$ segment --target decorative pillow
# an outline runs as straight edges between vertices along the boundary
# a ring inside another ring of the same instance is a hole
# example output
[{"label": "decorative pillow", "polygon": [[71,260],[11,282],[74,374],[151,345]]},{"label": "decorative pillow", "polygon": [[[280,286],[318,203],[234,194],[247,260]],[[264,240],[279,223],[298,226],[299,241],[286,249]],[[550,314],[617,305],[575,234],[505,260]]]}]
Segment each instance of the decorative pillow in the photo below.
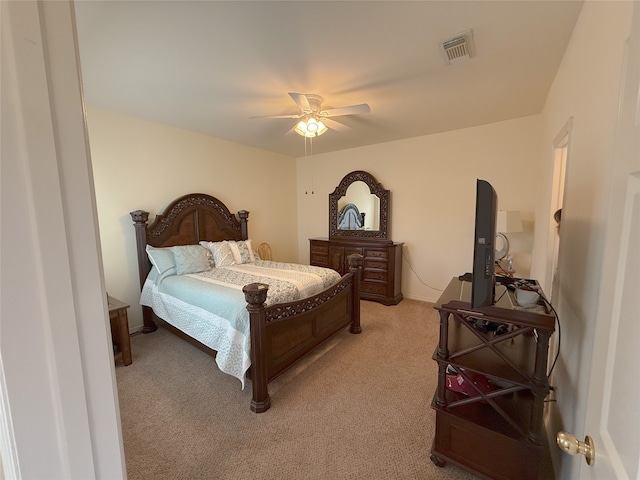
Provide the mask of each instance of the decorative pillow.
[{"label": "decorative pillow", "polygon": [[177,274],[182,275],[192,273],[196,273],[208,270],[211,268],[211,262],[210,258],[211,254],[209,250],[199,245],[188,245],[182,246],[171,247],[174,257],[176,266]]},{"label": "decorative pillow", "polygon": [[233,254],[235,263],[238,264],[251,263],[255,262],[255,256],[254,256],[251,244],[251,240],[244,241],[229,241],[229,245]]},{"label": "decorative pillow", "polygon": [[166,274],[166,276],[177,274],[176,266],[173,253],[170,248],[158,248],[147,245],[146,250],[150,261],[160,275]]},{"label": "decorative pillow", "polygon": [[222,241],[220,242],[200,242],[200,245],[204,246],[209,249],[213,257],[214,267],[221,267],[235,265],[234,256],[229,246],[229,241]]}]

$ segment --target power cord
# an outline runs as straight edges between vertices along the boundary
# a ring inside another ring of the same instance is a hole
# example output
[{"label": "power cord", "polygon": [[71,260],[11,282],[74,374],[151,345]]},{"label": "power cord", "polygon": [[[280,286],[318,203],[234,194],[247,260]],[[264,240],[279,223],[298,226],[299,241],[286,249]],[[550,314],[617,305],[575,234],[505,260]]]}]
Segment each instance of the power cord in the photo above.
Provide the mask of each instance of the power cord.
[{"label": "power cord", "polygon": [[430,285],[423,281],[418,274],[411,264],[409,255],[408,254],[408,248],[404,248],[403,251],[403,258],[406,262],[408,265],[410,269],[419,281],[421,283],[428,288],[442,293],[443,289],[437,288]]},{"label": "power cord", "polygon": [[[557,329],[558,338],[556,355],[547,376],[550,376],[554,369],[560,354],[561,338],[561,326],[559,316],[554,307],[544,295],[541,289],[534,286],[528,281],[524,279],[520,279],[508,285],[512,288],[519,288],[527,290],[533,290],[537,292],[542,300],[549,308],[553,312]],[[497,261],[496,264],[500,269],[504,271]]]},{"label": "power cord", "polygon": [[506,293],[508,289],[506,288],[505,288],[501,295],[496,299],[495,298],[494,303],[498,303]]},{"label": "power cord", "polygon": [[497,259],[494,263],[497,268],[501,271],[499,274],[507,277],[510,277],[510,273],[504,269]]},{"label": "power cord", "polygon": [[560,352],[561,340],[561,325],[558,313],[552,305],[544,295],[542,291],[538,290],[540,297],[549,308],[550,308],[554,315],[557,326],[558,340],[557,345],[557,349],[555,357],[547,376],[549,377],[553,371],[559,357]]}]

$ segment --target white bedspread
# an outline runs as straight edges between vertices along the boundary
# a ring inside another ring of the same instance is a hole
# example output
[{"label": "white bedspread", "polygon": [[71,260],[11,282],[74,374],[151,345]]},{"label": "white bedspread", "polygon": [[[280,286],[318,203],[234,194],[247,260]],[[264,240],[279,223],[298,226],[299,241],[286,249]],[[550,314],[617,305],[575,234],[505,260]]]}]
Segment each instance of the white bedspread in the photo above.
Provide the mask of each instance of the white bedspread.
[{"label": "white bedspread", "polygon": [[222,371],[239,379],[244,389],[245,374],[250,365],[250,349],[249,318],[242,286],[257,282],[269,284],[266,305],[295,301],[317,294],[339,281],[340,275],[334,270],[318,267],[267,261],[258,261],[252,263],[215,268],[196,274],[161,277],[152,268],[141,293],[141,305],[149,306],[161,318],[205,345],[217,351],[216,362]]}]

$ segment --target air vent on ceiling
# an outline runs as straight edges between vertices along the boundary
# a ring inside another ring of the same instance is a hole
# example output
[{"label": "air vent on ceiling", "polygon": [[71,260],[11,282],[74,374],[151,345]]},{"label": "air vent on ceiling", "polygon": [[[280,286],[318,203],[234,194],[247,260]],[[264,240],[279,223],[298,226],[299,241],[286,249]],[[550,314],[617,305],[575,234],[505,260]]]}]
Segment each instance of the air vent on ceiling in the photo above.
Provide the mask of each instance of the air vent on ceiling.
[{"label": "air vent on ceiling", "polygon": [[468,30],[466,31],[444,40],[440,42],[440,48],[443,54],[446,63],[450,65],[456,63],[467,60],[471,57],[475,55],[475,46],[473,40],[472,30]]}]

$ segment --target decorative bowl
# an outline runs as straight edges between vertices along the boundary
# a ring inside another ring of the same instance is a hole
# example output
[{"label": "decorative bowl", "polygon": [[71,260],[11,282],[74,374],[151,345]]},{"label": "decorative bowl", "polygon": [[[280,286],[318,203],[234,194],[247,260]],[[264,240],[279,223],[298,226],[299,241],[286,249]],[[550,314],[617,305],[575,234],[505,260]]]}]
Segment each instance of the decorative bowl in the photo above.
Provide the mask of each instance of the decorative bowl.
[{"label": "decorative bowl", "polygon": [[527,289],[523,289],[517,288],[515,292],[516,300],[520,306],[529,306],[537,303],[539,298],[539,294],[535,290]]}]

